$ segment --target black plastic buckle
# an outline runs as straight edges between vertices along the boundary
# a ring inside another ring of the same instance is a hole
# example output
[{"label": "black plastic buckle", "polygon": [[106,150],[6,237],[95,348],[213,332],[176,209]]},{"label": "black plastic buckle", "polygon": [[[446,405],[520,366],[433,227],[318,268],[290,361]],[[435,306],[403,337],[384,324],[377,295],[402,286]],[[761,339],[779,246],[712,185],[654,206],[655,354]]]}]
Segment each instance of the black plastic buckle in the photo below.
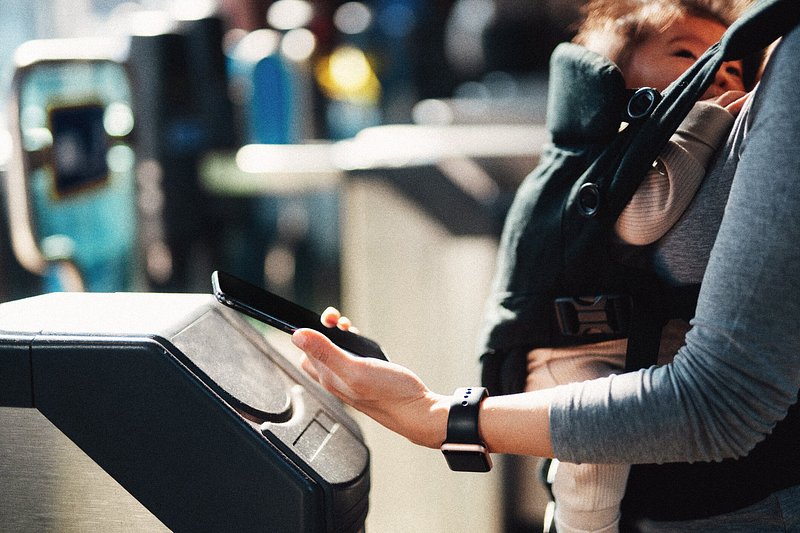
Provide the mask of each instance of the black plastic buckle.
[{"label": "black plastic buckle", "polygon": [[644,87],[632,91],[626,109],[626,120],[630,120],[635,121],[643,119],[649,116],[661,100],[662,96],[658,90],[648,87]]},{"label": "black plastic buckle", "polygon": [[581,336],[598,335],[623,336],[628,333],[632,307],[632,298],[627,295],[612,294],[592,297],[567,297],[555,299],[556,314],[561,334],[567,336]]}]

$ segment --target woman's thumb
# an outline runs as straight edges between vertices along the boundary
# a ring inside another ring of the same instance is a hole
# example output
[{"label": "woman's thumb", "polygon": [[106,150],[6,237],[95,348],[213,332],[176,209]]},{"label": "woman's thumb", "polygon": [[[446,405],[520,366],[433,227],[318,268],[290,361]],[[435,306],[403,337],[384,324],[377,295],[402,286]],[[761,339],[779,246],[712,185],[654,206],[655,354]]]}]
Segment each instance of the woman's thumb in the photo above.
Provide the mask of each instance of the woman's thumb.
[{"label": "woman's thumb", "polygon": [[335,366],[337,357],[340,353],[332,342],[324,335],[317,331],[309,329],[297,329],[292,336],[292,342],[309,356],[326,366],[330,367]]}]

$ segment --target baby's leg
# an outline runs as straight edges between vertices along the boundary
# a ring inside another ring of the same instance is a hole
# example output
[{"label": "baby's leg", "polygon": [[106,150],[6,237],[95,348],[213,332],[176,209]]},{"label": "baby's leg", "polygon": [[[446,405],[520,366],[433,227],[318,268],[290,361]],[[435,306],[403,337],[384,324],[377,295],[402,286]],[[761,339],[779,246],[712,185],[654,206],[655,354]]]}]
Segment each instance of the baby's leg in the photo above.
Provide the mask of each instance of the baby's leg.
[{"label": "baby's leg", "polygon": [[630,466],[615,464],[578,464],[559,462],[552,487],[555,503],[555,524],[558,533],[573,533],[590,532],[615,533],[619,530],[620,512],[620,504],[625,492]]},{"label": "baby's leg", "polygon": [[[625,492],[630,465],[618,465],[576,464],[558,463],[552,487],[555,503],[555,524],[558,533],[573,533],[590,532],[615,533],[619,530],[620,504]],[[625,341],[613,341],[579,348],[534,350],[529,355],[527,391],[550,387],[560,384],[596,378],[620,372],[624,365]]]}]

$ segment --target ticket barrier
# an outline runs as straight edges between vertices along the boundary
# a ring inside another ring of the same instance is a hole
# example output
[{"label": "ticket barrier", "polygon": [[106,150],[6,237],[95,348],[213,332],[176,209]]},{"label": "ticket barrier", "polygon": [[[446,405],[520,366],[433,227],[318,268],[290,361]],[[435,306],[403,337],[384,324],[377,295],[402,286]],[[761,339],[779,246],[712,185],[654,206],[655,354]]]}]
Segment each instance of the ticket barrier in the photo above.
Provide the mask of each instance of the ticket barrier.
[{"label": "ticket barrier", "polygon": [[160,530],[184,531],[363,532],[370,484],[368,451],[358,427],[337,401],[308,379],[275,345],[234,311],[221,306],[210,295],[139,293],[54,293],[0,304],[0,525],[11,531],[101,531]]},{"label": "ticket barrier", "polygon": [[425,213],[446,231],[455,236],[499,236],[506,213],[519,184],[535,165],[542,145],[549,140],[544,126],[539,124],[423,126],[419,125],[391,125],[365,129],[351,140],[341,142],[337,147],[339,153],[338,162],[350,182],[374,183],[379,182],[398,192]]}]

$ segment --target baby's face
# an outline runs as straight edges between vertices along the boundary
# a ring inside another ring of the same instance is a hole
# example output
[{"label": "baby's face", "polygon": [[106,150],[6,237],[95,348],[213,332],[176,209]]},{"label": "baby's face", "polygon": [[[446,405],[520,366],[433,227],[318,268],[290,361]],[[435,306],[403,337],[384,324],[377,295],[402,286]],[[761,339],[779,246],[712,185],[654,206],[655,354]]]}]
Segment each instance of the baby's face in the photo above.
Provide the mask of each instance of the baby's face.
[{"label": "baby's face", "polygon": [[[719,40],[726,28],[721,24],[705,18],[687,16],[676,21],[662,32],[654,35],[642,43],[631,53],[624,73],[627,85],[632,88],[653,87],[662,91],[686,70],[713,44]],[[741,61],[731,61],[723,64],[713,84],[702,98],[711,98],[731,90],[744,91]]]}]

